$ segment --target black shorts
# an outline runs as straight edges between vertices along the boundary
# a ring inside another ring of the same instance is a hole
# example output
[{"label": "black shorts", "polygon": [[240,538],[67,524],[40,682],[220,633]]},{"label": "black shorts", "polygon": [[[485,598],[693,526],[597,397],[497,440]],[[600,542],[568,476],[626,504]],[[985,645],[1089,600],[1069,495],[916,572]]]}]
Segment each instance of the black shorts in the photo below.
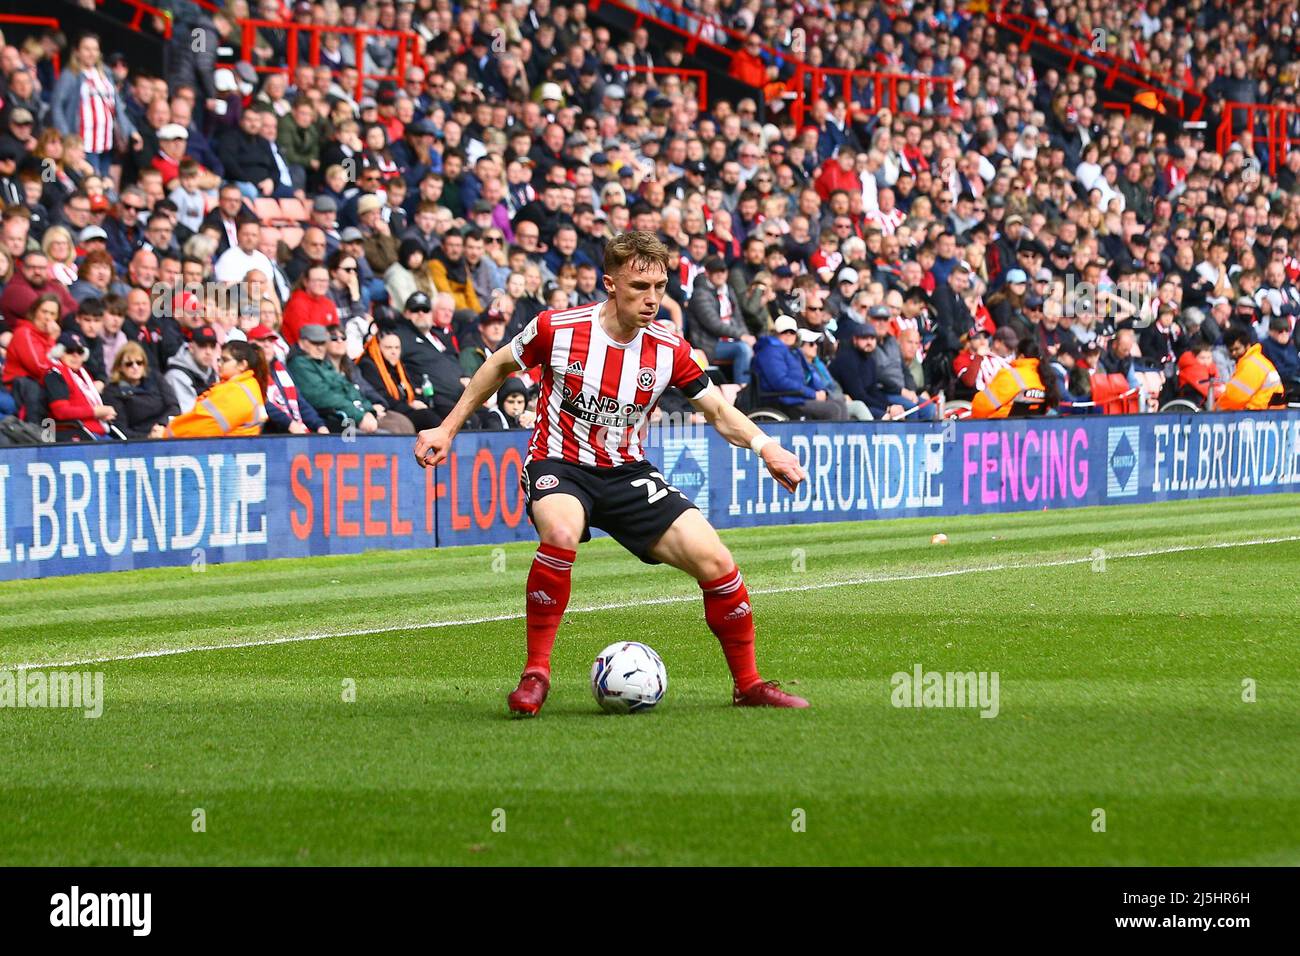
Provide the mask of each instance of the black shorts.
[{"label": "black shorts", "polygon": [[531,521],[532,502],[552,494],[570,494],[582,502],[587,521],[580,541],[589,541],[591,527],[602,529],[646,564],[659,564],[647,552],[681,514],[697,507],[684,494],[669,484],[651,463],[645,461],[604,468],[548,459],[529,461],[520,480]]}]

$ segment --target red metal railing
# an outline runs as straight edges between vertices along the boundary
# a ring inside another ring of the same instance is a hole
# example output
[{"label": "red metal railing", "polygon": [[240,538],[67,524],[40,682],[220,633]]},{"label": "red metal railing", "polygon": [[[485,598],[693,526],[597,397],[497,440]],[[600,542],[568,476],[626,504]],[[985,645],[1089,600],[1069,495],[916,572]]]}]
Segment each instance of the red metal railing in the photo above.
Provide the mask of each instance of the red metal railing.
[{"label": "red metal railing", "polygon": [[700,69],[665,67],[650,67],[641,65],[625,64],[617,64],[611,69],[641,73],[647,73],[655,75],[672,75],[677,76],[682,80],[684,85],[693,82],[695,83],[697,105],[702,113],[708,110],[707,90],[708,80],[708,72]]},{"label": "red metal railing", "polygon": [[1065,33],[1035,19],[997,9],[988,13],[988,21],[1019,36],[1019,47],[1023,52],[1035,47],[1048,49],[1067,59],[1066,72],[1074,72],[1086,64],[1096,68],[1103,89],[1110,90],[1117,81],[1122,81],[1151,96],[1161,111],[1187,121],[1200,120],[1206,104],[1205,94],[1175,78],[1154,73],[1133,62],[1122,59],[1108,52],[1094,49],[1084,39]]},{"label": "red metal railing", "polygon": [[[391,81],[401,84],[408,63],[415,61],[419,55],[420,37],[413,32],[326,25],[305,25],[288,22],[257,20],[239,20],[242,36],[241,59],[251,63],[253,47],[256,43],[256,32],[261,29],[285,31],[287,65],[261,65],[253,67],[259,73],[285,73],[291,77],[299,65],[299,35],[305,31],[310,35],[307,62],[314,67],[320,65],[321,34],[335,34],[353,37],[358,78],[355,93],[358,98],[364,95],[365,80]],[[365,45],[367,40],[374,37],[397,37],[396,59],[393,74],[369,74],[364,72]]]},{"label": "red metal railing", "polygon": [[[802,126],[809,102],[822,93],[830,82],[839,84],[842,97],[846,103],[877,112],[885,107],[895,114],[905,114],[900,108],[899,84],[908,83],[921,100],[941,96],[951,108],[959,104],[952,78],[918,74],[899,74],[876,71],[818,67],[796,63],[794,77],[795,89],[799,96],[791,103],[791,117],[797,126]],[[868,92],[872,98],[869,104],[863,103],[860,96]]]},{"label": "red metal railing", "polygon": [[[171,14],[140,0],[120,0],[126,5],[134,9],[135,13],[128,25],[131,30],[139,31],[145,17],[150,16],[154,17],[161,21],[164,38],[171,39],[173,30],[172,18]],[[95,0],[97,5],[102,6],[104,0]]]},{"label": "red metal railing", "polygon": [[[57,19],[45,17],[11,14],[0,14],[0,23],[11,23],[16,25],[37,26],[43,26],[48,27],[57,32],[61,31],[62,27]],[[61,73],[61,59],[57,49],[51,53],[51,60],[56,78]]]},{"label": "red metal railing", "polygon": [[[1300,148],[1300,107],[1283,105],[1227,103],[1216,134],[1216,148],[1219,153],[1225,155],[1233,143],[1239,140],[1243,132],[1251,133],[1253,147],[1265,146],[1268,159],[1268,174],[1275,177],[1278,169],[1292,147]],[[1234,124],[1234,118],[1244,114],[1245,124]],[[1235,125],[1242,125],[1242,132],[1234,133]],[[1246,151],[1248,155],[1255,155],[1254,149]]]},{"label": "red metal railing", "polygon": [[[638,28],[648,23],[652,23],[666,30],[686,38],[684,49],[687,56],[694,54],[700,46],[728,56],[732,55],[733,51],[722,45],[703,39],[700,34],[663,19],[620,0],[588,0],[588,7],[593,12],[598,11],[603,4],[625,11],[634,17],[633,29]],[[717,26],[710,21],[708,25]]]}]

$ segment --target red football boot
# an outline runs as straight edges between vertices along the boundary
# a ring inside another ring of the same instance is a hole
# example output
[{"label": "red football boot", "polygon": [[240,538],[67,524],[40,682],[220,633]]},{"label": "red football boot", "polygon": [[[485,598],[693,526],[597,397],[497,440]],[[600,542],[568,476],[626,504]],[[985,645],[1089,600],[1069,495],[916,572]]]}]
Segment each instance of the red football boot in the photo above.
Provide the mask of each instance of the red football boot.
[{"label": "red football boot", "polygon": [[535,672],[524,672],[517,687],[508,697],[508,706],[512,716],[519,717],[532,717],[537,715],[546,699],[549,691],[549,680],[545,675]]},{"label": "red football boot", "polygon": [[773,680],[757,683],[744,692],[737,688],[733,689],[733,702],[734,706],[753,707],[807,708],[811,705],[803,698],[788,693],[780,689],[779,682]]}]

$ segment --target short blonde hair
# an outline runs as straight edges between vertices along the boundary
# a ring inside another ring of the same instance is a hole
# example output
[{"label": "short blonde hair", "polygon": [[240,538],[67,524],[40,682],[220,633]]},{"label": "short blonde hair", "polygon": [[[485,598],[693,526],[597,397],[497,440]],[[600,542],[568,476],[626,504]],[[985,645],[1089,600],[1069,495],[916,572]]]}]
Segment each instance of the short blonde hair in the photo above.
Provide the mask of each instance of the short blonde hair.
[{"label": "short blonde hair", "polygon": [[113,367],[109,380],[114,383],[122,381],[125,377],[124,373],[125,361],[129,358],[136,358],[143,361],[144,374],[148,374],[149,368],[147,352],[137,343],[128,341],[119,348],[114,359]]}]

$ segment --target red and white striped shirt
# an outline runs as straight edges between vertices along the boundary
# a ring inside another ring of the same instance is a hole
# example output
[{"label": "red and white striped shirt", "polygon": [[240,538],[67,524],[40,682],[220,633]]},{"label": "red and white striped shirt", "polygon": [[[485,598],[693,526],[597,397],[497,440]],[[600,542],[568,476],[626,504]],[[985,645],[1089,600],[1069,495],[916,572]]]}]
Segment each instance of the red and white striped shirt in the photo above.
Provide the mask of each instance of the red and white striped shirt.
[{"label": "red and white striped shirt", "polygon": [[542,368],[537,418],[529,448],[528,460],[552,459],[599,467],[612,467],[644,459],[644,426],[665,389],[674,385],[692,397],[707,389],[710,380],[691,356],[691,347],[669,326],[658,321],[639,331],[630,343],[615,342],[600,325],[600,315],[608,303],[602,302],[564,310],[542,312],[511,343],[512,354],[521,369]]},{"label": "red and white striped shirt", "polygon": [[878,209],[864,213],[867,222],[879,229],[883,235],[894,235],[898,227],[904,223],[906,218],[900,209],[894,208],[887,212]]},{"label": "red and white striped shirt", "polygon": [[86,153],[102,153],[112,151],[114,144],[114,120],[116,108],[116,92],[111,82],[99,68],[86,71],[82,74],[80,116],[80,129]]}]

